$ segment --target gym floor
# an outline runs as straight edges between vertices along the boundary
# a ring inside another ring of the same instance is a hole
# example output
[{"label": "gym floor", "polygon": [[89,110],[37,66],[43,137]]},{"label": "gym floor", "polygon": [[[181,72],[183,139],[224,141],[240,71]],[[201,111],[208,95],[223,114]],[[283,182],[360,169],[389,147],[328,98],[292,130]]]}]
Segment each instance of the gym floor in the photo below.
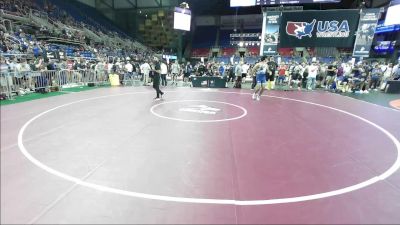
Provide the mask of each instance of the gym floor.
[{"label": "gym floor", "polygon": [[154,92],[151,87],[117,87],[105,88],[8,105],[1,106],[1,223],[53,223],[235,223],[398,223],[400,219],[400,123],[400,111],[327,92],[266,91],[260,101],[251,100],[251,90],[230,89],[165,88],[165,100],[153,102]]}]

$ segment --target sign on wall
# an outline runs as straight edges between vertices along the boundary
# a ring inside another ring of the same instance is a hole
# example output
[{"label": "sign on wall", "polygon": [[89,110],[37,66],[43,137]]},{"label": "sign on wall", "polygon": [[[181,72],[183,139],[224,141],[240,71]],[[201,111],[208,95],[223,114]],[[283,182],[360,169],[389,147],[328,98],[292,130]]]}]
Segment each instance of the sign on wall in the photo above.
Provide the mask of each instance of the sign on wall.
[{"label": "sign on wall", "polygon": [[356,30],[359,18],[359,10],[322,10],[316,11],[312,10],[310,11],[288,12],[282,12],[280,32],[280,47],[352,47],[354,42]]},{"label": "sign on wall", "polygon": [[281,12],[272,11],[267,11],[263,13],[263,22],[262,37],[261,42],[260,55],[268,56],[272,56],[277,54],[277,51],[279,39],[279,31],[281,15]]},{"label": "sign on wall", "polygon": [[380,16],[380,9],[378,8],[372,8],[368,9],[362,9],[361,12],[360,17],[360,21],[358,26],[357,35],[355,43],[353,52],[353,56],[358,57],[369,57],[369,53],[371,48],[378,20]]}]

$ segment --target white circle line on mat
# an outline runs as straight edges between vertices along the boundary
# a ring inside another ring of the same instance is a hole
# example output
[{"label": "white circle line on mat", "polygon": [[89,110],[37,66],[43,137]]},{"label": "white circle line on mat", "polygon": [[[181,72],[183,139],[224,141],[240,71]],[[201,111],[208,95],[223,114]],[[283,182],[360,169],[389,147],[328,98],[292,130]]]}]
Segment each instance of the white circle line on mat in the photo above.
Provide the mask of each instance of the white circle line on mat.
[{"label": "white circle line on mat", "polygon": [[[176,101],[169,101],[161,103],[155,105],[150,108],[150,112],[154,115],[160,118],[178,121],[183,122],[205,123],[223,122],[241,119],[247,115],[247,110],[243,107],[230,103],[220,101],[200,100],[178,100]],[[223,119],[209,120],[201,120],[183,119],[165,116],[161,115],[153,110],[159,106],[171,103],[179,103],[181,102],[201,102],[216,103],[228,105],[238,108],[244,112],[240,115],[235,117]]]},{"label": "white circle line on mat", "polygon": [[[364,118],[346,111],[332,107],[316,103],[301,100],[269,95],[262,95],[266,97],[275,98],[303,103],[318,106],[340,112],[358,119],[372,126],[379,130],[389,138],[393,142],[397,149],[397,158],[393,165],[387,170],[381,174],[359,183],[346,187],[332,191],[309,195],[285,198],[258,200],[245,200],[223,199],[211,199],[199,198],[179,197],[151,194],[143,193],[113,188],[84,181],[84,180],[68,175],[52,168],[39,161],[28,152],[23,143],[23,135],[28,126],[37,119],[48,113],[63,107],[82,102],[98,99],[126,95],[144,93],[151,93],[149,92],[134,92],[130,93],[127,93],[90,98],[72,102],[58,106],[43,112],[33,117],[23,125],[18,134],[18,145],[22,154],[35,165],[49,173],[82,186],[105,192],[117,194],[132,197],[153,200],[187,203],[217,204],[228,205],[238,205],[242,206],[249,205],[265,205],[289,203],[307,201],[326,198],[352,192],[361,189],[388,178],[400,168],[400,143],[397,138],[393,136],[390,132],[378,125]],[[219,91],[219,93],[232,94],[245,94],[249,95],[251,93],[245,93],[227,92]]]}]

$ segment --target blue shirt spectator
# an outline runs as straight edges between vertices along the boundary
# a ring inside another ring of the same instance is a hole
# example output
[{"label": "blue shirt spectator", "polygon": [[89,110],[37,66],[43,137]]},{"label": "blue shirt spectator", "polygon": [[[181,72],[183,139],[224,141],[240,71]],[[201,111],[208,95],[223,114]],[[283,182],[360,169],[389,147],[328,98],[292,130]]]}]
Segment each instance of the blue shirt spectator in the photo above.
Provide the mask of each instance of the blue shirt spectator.
[{"label": "blue shirt spectator", "polygon": [[33,48],[33,53],[35,58],[39,57],[40,53],[40,49],[35,43],[35,46]]}]

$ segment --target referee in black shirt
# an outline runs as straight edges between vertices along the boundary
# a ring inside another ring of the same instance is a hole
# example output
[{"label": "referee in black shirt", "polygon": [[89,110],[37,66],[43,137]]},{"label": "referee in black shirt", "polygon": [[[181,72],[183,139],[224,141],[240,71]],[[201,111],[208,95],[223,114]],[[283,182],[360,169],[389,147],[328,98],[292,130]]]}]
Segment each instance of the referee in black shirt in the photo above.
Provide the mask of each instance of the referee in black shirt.
[{"label": "referee in black shirt", "polygon": [[160,79],[161,69],[161,65],[158,58],[156,57],[154,57],[154,62],[153,75],[153,87],[156,91],[156,98],[154,98],[154,100],[158,100],[162,99],[164,94],[160,89]]}]

